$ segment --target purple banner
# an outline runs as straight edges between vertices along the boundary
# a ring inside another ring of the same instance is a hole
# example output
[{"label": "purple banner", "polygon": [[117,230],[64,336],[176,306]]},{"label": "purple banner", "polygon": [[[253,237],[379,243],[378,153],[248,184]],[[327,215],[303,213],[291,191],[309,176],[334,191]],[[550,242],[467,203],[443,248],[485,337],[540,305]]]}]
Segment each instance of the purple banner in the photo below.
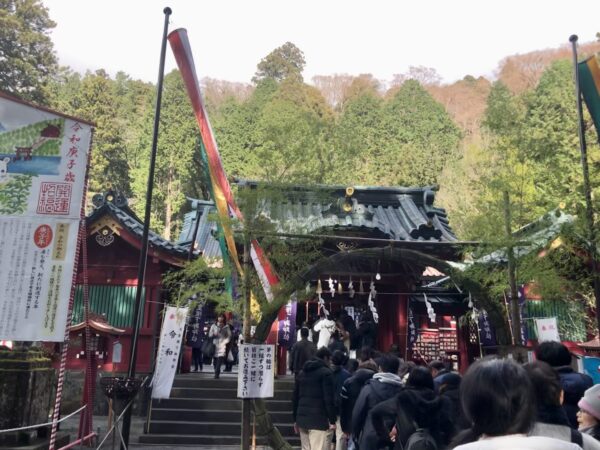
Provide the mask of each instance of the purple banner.
[{"label": "purple banner", "polygon": [[526,303],[525,289],[525,285],[521,285],[518,289],[519,309],[521,328],[521,341],[525,346],[529,338],[524,312]]},{"label": "purple banner", "polygon": [[414,321],[414,316],[412,310],[409,305],[408,310],[408,348],[412,350],[413,346],[417,341],[418,336],[418,332],[417,327]]},{"label": "purple banner", "polygon": [[495,333],[495,331],[490,322],[486,310],[481,310],[478,315],[479,334],[481,346],[485,347],[488,346],[496,346],[497,344]]},{"label": "purple banner", "polygon": [[294,293],[285,307],[285,317],[283,320],[279,320],[278,325],[278,344],[289,349],[296,342],[296,324],[297,302],[296,294]]}]

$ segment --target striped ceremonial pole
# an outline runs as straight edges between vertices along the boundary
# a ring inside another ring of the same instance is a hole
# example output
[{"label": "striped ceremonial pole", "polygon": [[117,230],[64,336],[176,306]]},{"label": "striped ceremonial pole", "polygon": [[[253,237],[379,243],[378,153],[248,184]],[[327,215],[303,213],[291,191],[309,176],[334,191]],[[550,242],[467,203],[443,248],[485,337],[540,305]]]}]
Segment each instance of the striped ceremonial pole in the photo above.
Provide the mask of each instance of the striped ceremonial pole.
[{"label": "striped ceremonial pole", "polygon": [[[77,270],[82,242],[86,238],[85,234],[86,230],[85,221],[85,205],[88,186],[92,144],[93,140],[93,130],[90,138],[84,183],[84,186],[80,210],[80,224],[75,253],[75,264],[72,279],[72,286],[69,300],[67,318],[64,338],[62,344],[61,355],[55,401],[53,413],[51,432],[49,444],[49,450],[55,450],[58,422],[66,369],[66,365],[69,342],[69,331],[71,326],[72,320],[74,299],[76,290]],[[88,408],[82,412],[85,414]]]},{"label": "striped ceremonial pole", "polygon": [[[207,158],[215,202],[223,227],[230,254],[240,274],[244,274],[239,262],[232,231],[228,223],[231,211],[238,219],[243,222],[243,216],[236,203],[224,170],[222,162],[202,97],[186,29],[178,29],[171,32],[168,38],[185,85],[198,123]],[[279,281],[271,264],[257,241],[251,240],[251,257],[260,279],[267,301],[273,301],[273,293],[272,289]]]}]

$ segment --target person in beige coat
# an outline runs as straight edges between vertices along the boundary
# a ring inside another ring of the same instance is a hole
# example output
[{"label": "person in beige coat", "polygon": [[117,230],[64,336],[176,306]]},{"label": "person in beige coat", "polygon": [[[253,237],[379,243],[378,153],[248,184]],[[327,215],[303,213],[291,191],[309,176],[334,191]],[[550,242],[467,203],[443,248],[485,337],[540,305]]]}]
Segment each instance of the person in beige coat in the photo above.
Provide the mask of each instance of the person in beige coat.
[{"label": "person in beige coat", "polygon": [[217,322],[212,325],[209,331],[209,339],[212,339],[215,346],[215,353],[213,362],[215,373],[214,378],[220,378],[221,367],[224,361],[226,354],[226,348],[231,339],[232,335],[230,327],[226,325],[226,315],[222,313],[217,316]]}]

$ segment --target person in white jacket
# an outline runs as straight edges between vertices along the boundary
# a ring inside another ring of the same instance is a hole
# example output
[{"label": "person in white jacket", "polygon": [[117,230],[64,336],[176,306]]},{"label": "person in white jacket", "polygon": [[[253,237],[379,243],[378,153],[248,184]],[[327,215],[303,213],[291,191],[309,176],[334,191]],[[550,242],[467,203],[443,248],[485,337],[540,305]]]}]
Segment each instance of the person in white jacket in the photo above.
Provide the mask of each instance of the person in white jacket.
[{"label": "person in white jacket", "polygon": [[217,316],[217,322],[212,325],[209,331],[208,339],[212,339],[215,346],[215,353],[213,361],[215,373],[214,378],[220,378],[221,367],[224,361],[226,353],[226,348],[232,337],[231,328],[226,325],[226,315],[222,313]]},{"label": "person in white jacket", "polygon": [[335,322],[323,314],[320,320],[314,325],[313,330],[314,332],[319,333],[319,336],[317,344],[317,349],[324,347],[328,347],[331,336],[334,331],[336,326]]}]

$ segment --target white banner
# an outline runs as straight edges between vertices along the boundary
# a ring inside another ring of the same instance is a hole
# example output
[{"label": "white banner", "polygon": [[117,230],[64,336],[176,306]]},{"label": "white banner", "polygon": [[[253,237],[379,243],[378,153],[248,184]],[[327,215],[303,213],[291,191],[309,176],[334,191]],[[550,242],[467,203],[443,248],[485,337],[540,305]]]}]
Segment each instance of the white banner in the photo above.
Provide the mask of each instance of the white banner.
[{"label": "white banner", "polygon": [[90,124],[8,98],[0,92],[0,268],[0,338],[27,341],[63,341],[69,302],[73,280],[77,242],[92,128]]},{"label": "white banner", "polygon": [[536,329],[538,338],[538,342],[553,341],[560,342],[560,339],[558,330],[557,321],[556,317],[553,318],[535,319]]},{"label": "white banner", "polygon": [[167,307],[164,317],[157,354],[157,358],[152,383],[152,398],[169,398],[176,371],[188,312],[188,308]]},{"label": "white banner", "polygon": [[238,384],[237,397],[242,398],[269,398],[274,396],[274,372],[275,360],[274,345],[253,345],[249,344],[240,346],[239,355],[238,378]]}]

